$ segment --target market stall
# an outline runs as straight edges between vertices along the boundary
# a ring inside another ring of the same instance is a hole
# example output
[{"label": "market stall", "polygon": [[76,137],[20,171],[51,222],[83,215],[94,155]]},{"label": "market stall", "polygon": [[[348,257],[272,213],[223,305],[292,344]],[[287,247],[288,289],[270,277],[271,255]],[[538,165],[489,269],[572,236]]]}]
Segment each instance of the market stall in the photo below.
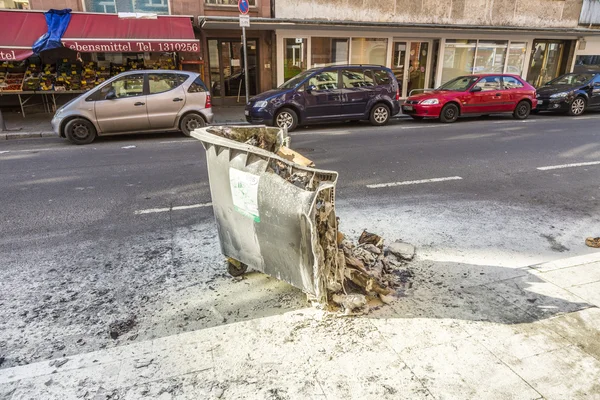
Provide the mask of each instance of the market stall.
[{"label": "market stall", "polygon": [[40,42],[39,38],[47,32],[46,40],[52,39],[44,13],[32,11],[0,11],[0,27],[7,26],[22,37],[15,37],[11,34],[0,37],[0,99],[4,96],[14,96],[18,101],[23,117],[28,106],[40,105],[48,112],[56,111],[57,97],[84,93],[121,72],[142,69],[178,69],[190,61],[198,58],[200,49],[199,41],[195,38],[190,18],[178,16],[159,16],[148,14],[102,14],[70,13],[66,28],[57,47],[34,54],[34,49]]}]

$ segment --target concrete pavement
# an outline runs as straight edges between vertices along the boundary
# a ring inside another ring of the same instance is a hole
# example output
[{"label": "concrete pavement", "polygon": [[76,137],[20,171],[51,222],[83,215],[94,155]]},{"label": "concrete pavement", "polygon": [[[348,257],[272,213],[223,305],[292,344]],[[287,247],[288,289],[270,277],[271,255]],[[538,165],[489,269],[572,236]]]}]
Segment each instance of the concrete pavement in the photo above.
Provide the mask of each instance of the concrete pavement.
[{"label": "concrete pavement", "polygon": [[[278,399],[600,399],[600,272],[600,253],[521,268],[502,270],[473,265],[417,262],[415,286],[395,303],[358,318],[341,317],[306,308],[277,315],[224,325],[23,366],[0,370],[0,398],[10,400],[37,398],[56,399]],[[255,284],[256,277],[249,276],[250,284]]]}]

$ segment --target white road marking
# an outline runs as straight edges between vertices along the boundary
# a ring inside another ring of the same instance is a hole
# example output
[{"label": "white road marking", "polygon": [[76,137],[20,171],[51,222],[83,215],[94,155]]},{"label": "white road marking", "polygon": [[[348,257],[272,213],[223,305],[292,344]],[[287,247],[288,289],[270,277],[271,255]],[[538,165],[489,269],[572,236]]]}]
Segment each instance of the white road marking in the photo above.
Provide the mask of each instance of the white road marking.
[{"label": "white road marking", "polygon": [[600,161],[596,161],[592,162],[575,163],[569,164],[559,165],[540,167],[536,168],[543,171],[557,169],[568,168],[586,166],[596,165],[600,165]]},{"label": "white road marking", "polygon": [[136,148],[136,146],[134,145],[128,145],[130,146],[126,146],[120,147],[123,149],[129,149]]},{"label": "white road marking", "polygon": [[598,117],[596,116],[586,116],[584,117],[577,117],[572,119],[575,120],[583,120],[594,119],[598,119]]},{"label": "white road marking", "polygon": [[431,183],[448,181],[459,180],[464,179],[458,176],[457,176],[453,176],[455,177],[436,178],[420,180],[410,181],[397,182],[377,184],[367,185],[368,188],[377,188],[390,187],[408,185],[427,183]]},{"label": "white road marking", "polygon": [[205,203],[203,204],[198,204],[183,206],[178,206],[170,208],[159,208],[140,210],[135,211],[136,216],[137,215],[155,213],[166,212],[171,211],[184,210],[198,208],[208,207],[212,206],[212,203]]},{"label": "white road marking", "polygon": [[9,151],[0,151],[0,154],[9,153],[11,152]]},{"label": "white road marking", "polygon": [[181,139],[181,140],[163,141],[159,142],[160,144],[177,143],[194,142],[198,142],[198,140],[194,139]]}]

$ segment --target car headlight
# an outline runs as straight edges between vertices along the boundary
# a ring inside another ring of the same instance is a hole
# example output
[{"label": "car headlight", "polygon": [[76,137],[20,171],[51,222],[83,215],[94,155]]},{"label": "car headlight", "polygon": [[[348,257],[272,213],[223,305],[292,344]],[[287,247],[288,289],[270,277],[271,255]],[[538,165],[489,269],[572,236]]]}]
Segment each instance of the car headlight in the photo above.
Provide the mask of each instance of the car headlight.
[{"label": "car headlight", "polygon": [[419,104],[426,105],[432,105],[439,104],[439,100],[437,99],[428,99],[423,101]]},{"label": "car headlight", "polygon": [[253,108],[263,108],[267,106],[268,102],[266,101],[258,101],[254,104]]},{"label": "car headlight", "polygon": [[567,98],[565,97],[569,96],[569,92],[559,92],[561,93],[557,93],[550,96],[550,98]]}]

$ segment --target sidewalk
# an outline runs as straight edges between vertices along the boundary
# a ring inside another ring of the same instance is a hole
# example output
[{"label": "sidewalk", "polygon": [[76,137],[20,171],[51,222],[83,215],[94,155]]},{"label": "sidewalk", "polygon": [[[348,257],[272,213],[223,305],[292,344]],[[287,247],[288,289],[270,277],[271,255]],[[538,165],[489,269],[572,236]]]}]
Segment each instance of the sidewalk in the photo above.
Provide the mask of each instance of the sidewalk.
[{"label": "sidewalk", "polygon": [[[0,132],[0,141],[4,140],[29,138],[50,137],[54,137],[55,135],[50,124],[53,114],[41,113],[27,114],[25,119],[21,113],[5,111],[2,112],[7,125],[8,132]],[[247,124],[244,114],[244,106],[213,106],[213,111],[215,115],[215,119],[214,124]],[[406,118],[406,115],[399,114],[393,118]]]},{"label": "sidewalk", "polygon": [[[415,261],[413,284],[399,300],[361,317],[339,317],[308,308],[226,324],[226,317],[218,326],[68,357],[0,370],[0,399],[157,399],[462,399],[600,399],[600,252],[525,268],[509,268],[420,260]],[[287,285],[280,283],[261,294],[257,287],[263,274],[250,274],[244,281],[225,279],[210,296],[230,288],[231,311],[243,309],[247,296],[273,298],[274,293],[290,293]]]}]

